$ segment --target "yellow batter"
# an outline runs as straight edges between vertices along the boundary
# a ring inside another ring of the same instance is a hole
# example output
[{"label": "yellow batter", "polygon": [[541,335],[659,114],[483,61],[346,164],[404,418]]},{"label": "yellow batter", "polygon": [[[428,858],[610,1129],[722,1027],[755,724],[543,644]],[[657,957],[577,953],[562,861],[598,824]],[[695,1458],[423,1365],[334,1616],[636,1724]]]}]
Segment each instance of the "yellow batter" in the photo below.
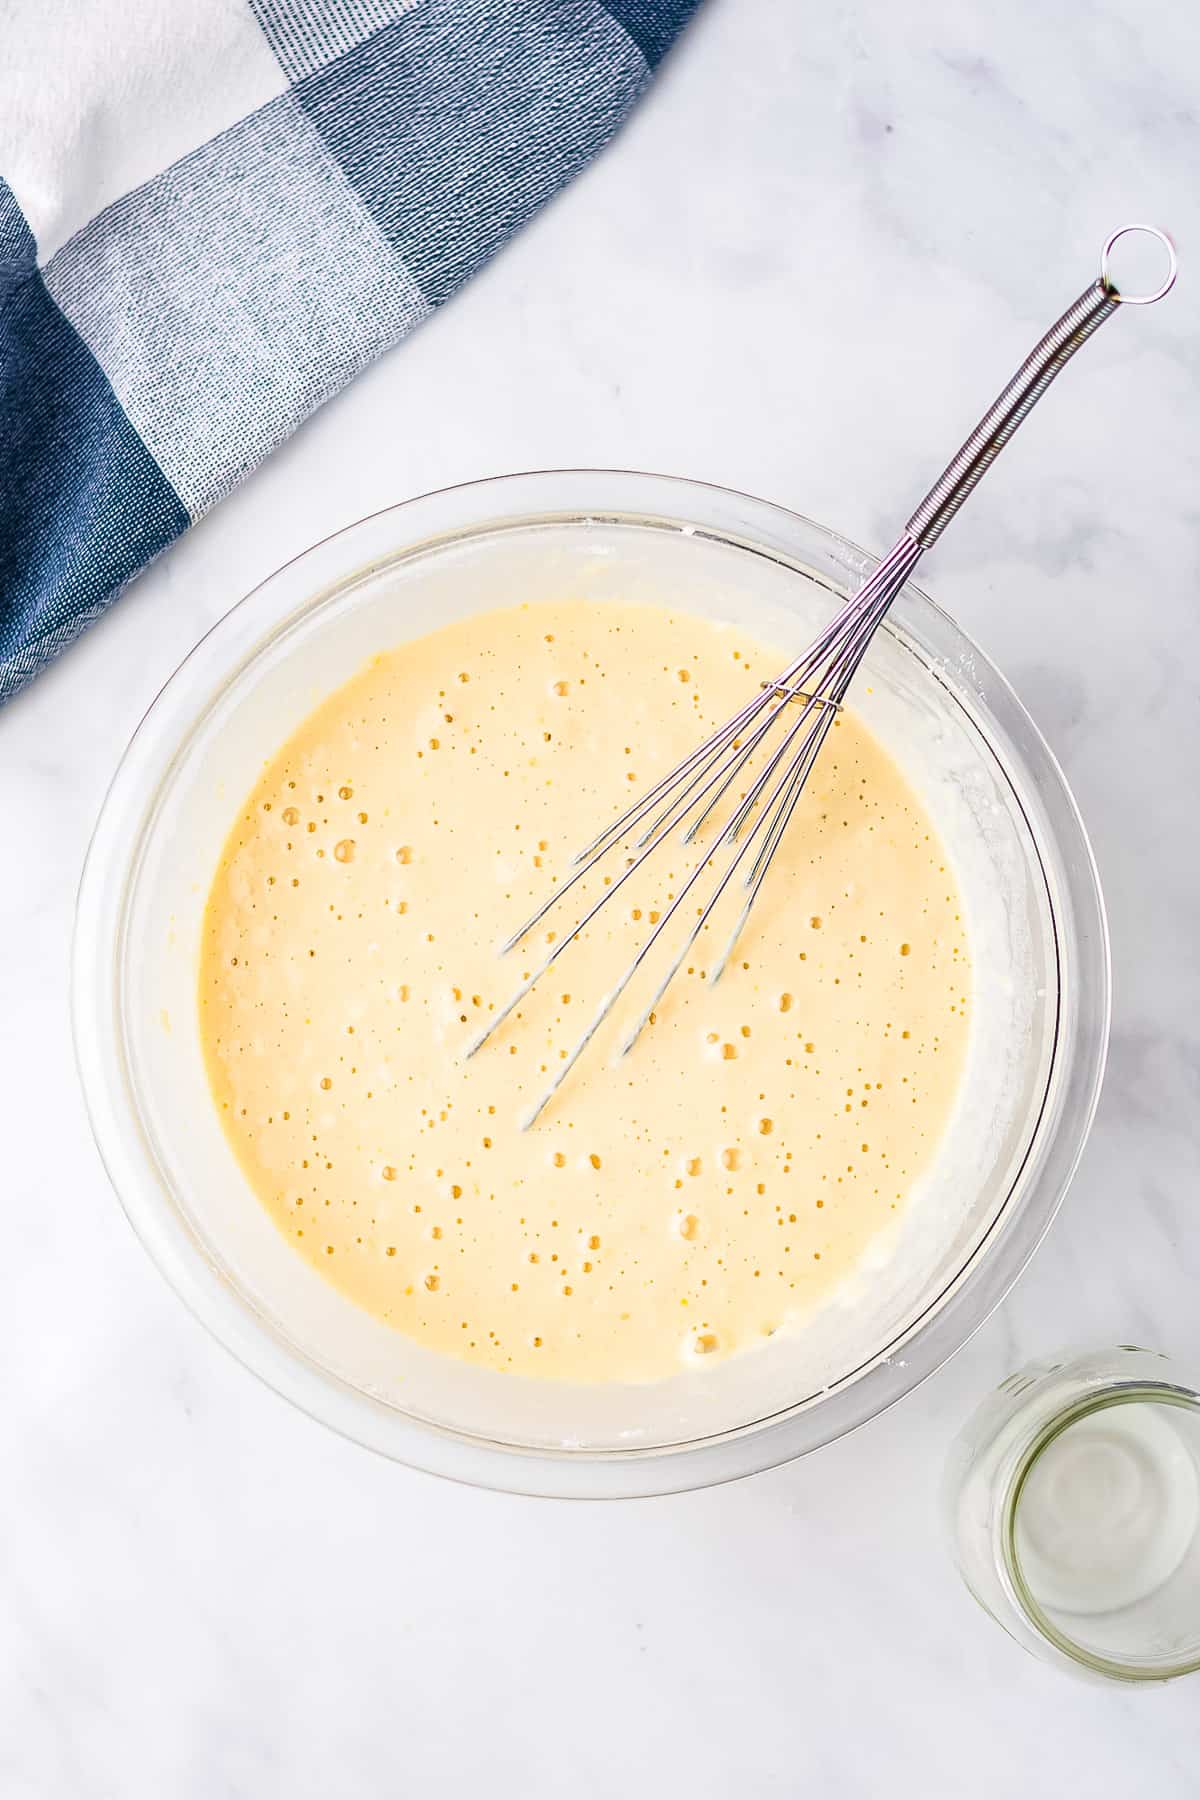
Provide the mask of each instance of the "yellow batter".
[{"label": "yellow batter", "polygon": [[460,1053],[576,911],[573,895],[504,960],[495,947],[542,901],[581,843],[746,699],[787,658],[718,625],[653,608],[571,601],[475,616],[376,658],[317,709],[267,767],[233,828],[207,904],[199,995],[203,1040],[214,1098],[249,1182],[293,1247],[352,1300],[432,1348],[520,1374],[592,1381],[656,1379],[758,1345],[843,1279],[900,1205],[940,1139],[965,1057],[970,979],[958,893],[942,845],[900,771],[852,713],[835,727],[728,972],[714,989],[702,977],[720,939],[705,934],[631,1056],[614,1063],[614,1044],[649,995],[635,988],[531,1132],[517,1125],[672,895],[688,865],[682,851],[662,850],[636,893],[624,889],[472,1062]]}]

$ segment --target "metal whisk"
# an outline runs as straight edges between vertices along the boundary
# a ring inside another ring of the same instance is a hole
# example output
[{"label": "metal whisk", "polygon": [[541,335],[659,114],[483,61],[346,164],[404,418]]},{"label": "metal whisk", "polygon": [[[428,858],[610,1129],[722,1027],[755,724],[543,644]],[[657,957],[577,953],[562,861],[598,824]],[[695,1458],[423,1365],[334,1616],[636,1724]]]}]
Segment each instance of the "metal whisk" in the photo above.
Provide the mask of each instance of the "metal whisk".
[{"label": "metal whisk", "polygon": [[[1166,295],[1176,280],[1176,254],[1169,236],[1151,225],[1128,225],[1111,234],[1101,253],[1100,274],[1047,332],[932,486],[877,569],[807,649],[709,737],[595,837],[574,859],[574,871],[501,948],[509,952],[607,856],[642,828],[625,857],[625,866],[466,1049],[473,1056],[620,889],[670,837],[691,844],[758,751],[766,758],[713,843],[702,854],[526,1118],[522,1128],[533,1125],[654,949],[706,876],[712,885],[650,998],[620,1044],[620,1056],[631,1050],[735,877],[740,875],[745,896],[731,933],[707,979],[716,983],[729,961],[858,666],[894,599],[1009,439],[1074,353],[1121,304],[1150,304]],[[1117,240],[1133,233],[1149,233],[1167,252],[1167,270],[1158,288],[1140,296],[1121,292],[1110,277],[1110,259]]]}]

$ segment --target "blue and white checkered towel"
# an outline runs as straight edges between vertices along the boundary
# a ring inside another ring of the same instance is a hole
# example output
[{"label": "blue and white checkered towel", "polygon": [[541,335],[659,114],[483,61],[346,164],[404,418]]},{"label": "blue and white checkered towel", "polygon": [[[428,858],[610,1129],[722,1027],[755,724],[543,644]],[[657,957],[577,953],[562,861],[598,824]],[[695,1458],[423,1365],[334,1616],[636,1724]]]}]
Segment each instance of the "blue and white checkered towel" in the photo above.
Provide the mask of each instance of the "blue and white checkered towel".
[{"label": "blue and white checkered towel", "polygon": [[18,0],[6,10],[0,66],[0,361],[0,701],[15,691],[106,607],[125,583],[288,436],[302,419],[445,300],[611,137],[698,0],[88,0]]}]

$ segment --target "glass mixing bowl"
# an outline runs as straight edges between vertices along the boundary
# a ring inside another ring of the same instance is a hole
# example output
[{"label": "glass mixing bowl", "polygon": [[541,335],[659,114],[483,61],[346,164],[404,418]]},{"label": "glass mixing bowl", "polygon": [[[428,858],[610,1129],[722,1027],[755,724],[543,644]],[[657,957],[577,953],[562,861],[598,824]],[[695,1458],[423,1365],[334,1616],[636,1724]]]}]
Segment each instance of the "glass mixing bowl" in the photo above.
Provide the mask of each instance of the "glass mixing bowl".
[{"label": "glass mixing bowl", "polygon": [[513,476],[428,495],[366,519],[304,553],[232,609],[181,665],[135,734],[105,800],[82,879],[74,949],[74,1024],[81,1077],[100,1153],[133,1226],[171,1284],[214,1335],[276,1390],[346,1435],[411,1465],[481,1485],[555,1496],[629,1496],[679,1490],[742,1476],[805,1453],[870,1418],[910,1390],[962,1344],[1007,1291],[1045,1232],[1075,1168],[1094,1112],[1107,1044],[1110,971],[1102,900],[1086,835],[1060,769],[1007,683],[948,616],[912,586],[902,594],[858,676],[853,701],[914,780],[954,859],[970,927],[975,979],[973,1035],[959,1101],[929,1175],[854,1277],[810,1321],[716,1367],[642,1385],[572,1385],[500,1374],[433,1353],[352,1306],[290,1249],[250,1190],[221,1130],[205,1081],[196,1021],[196,961],[205,896],[232,818],[262,765],[311,708],[374,652],[473,611],[544,596],[646,599],[737,623],[785,649],[799,648],[873,565],[871,558],[816,524],[750,497],[689,482],[629,473],[578,471]]}]

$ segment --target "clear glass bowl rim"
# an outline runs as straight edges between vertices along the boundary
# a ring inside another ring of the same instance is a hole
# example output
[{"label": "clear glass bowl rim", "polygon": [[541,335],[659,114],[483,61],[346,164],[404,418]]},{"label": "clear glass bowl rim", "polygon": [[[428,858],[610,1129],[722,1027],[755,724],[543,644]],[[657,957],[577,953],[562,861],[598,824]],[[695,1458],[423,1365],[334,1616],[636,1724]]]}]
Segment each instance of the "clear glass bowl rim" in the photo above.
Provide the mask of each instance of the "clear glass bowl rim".
[{"label": "clear glass bowl rim", "polygon": [[[430,492],[370,514],[309,546],[240,599],[209,629],[160,690],[129,742],[102,804],[81,875],[72,954],[72,1019],[76,1058],[94,1139],[129,1223],[170,1285],[210,1333],[274,1390],[341,1434],[400,1462],[470,1484],[525,1494],[568,1498],[637,1497],[715,1485],[789,1461],[848,1433],[913,1390],[967,1342],[1009,1291],[1046,1233],[1076,1170],[1098,1102],[1107,1049],[1111,988],[1108,924],[1091,846],[1064,774],[1013,690],[974,642],[923,590],[909,583],[898,604],[955,636],[987,675],[992,711],[997,698],[1023,738],[1025,767],[1049,812],[1075,908],[1091,928],[1083,934],[1094,1017],[1092,1034],[1037,1182],[1005,1204],[966,1264],[906,1332],[845,1383],[774,1418],[714,1438],[658,1450],[550,1452],[485,1441],[417,1420],[345,1382],[299,1351],[235,1292],[182,1218],[140,1143],[135,1101],[113,1045],[121,916],[135,861],[139,828],[179,746],[203,711],[288,620],[380,562],[507,524],[603,520],[689,528],[750,552],[782,537],[790,548],[764,553],[806,568],[806,538],[848,569],[870,570],[878,560],[832,530],[778,504],[687,478],[617,470],[572,469],[503,475]],[[181,718],[171,713],[172,690],[186,678],[209,677],[207,701]]]}]

